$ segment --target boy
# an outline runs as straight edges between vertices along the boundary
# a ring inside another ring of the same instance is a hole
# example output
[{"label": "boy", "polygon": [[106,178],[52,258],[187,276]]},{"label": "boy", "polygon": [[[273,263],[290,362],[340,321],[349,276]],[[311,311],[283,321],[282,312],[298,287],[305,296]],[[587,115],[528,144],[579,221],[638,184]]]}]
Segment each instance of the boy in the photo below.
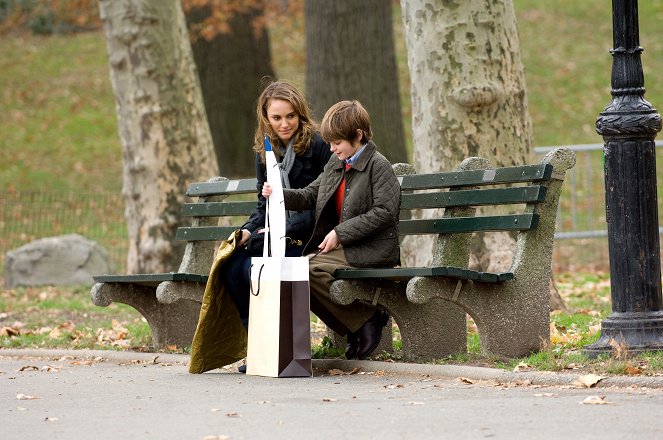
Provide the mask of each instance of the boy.
[{"label": "boy", "polygon": [[[325,142],[329,142],[333,155],[319,177],[303,189],[284,189],[285,208],[292,210],[315,210],[315,224],[312,236],[304,249],[304,255],[313,253],[309,263],[311,294],[311,310],[333,330],[349,338],[345,357],[364,359],[372,353],[380,342],[382,331],[388,320],[388,314],[361,303],[344,306],[330,301],[329,292],[335,270],[356,267],[392,267],[400,263],[398,224],[400,205],[400,187],[391,165],[371,140],[372,134],[369,114],[358,101],[340,101],[327,111],[321,123],[321,135]],[[271,188],[265,183],[262,193],[265,198],[271,194]]]}]

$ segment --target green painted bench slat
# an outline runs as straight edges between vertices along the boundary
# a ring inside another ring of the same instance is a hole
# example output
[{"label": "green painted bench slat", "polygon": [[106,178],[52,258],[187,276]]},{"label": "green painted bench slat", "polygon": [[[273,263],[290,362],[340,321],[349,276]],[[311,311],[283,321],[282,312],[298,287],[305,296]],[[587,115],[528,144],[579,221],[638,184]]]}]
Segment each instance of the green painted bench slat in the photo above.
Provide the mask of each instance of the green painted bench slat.
[{"label": "green painted bench slat", "polygon": [[439,266],[437,267],[424,267],[382,268],[352,269],[337,270],[333,276],[337,279],[387,279],[397,281],[406,281],[416,276],[421,277],[446,276],[462,279],[488,283],[495,283],[513,279],[513,273],[509,272],[497,273],[481,272],[457,267],[445,266]]},{"label": "green painted bench slat", "polygon": [[176,236],[176,240],[189,241],[218,241],[227,239],[233,231],[239,229],[242,225],[236,225],[234,226],[210,226],[188,227],[181,227],[177,229]]},{"label": "green painted bench slat", "polygon": [[[527,230],[536,227],[537,216],[533,214],[521,214],[517,215],[475,217],[463,217],[436,219],[410,220],[401,220],[399,224],[399,235],[452,233],[460,233],[484,231],[521,230]],[[224,240],[235,230],[239,229],[241,225],[231,226],[183,227],[177,229],[176,239],[186,241],[199,241]]]},{"label": "green painted bench slat", "polygon": [[466,190],[450,191],[443,193],[428,193],[406,194],[402,194],[401,210],[451,207],[498,205],[537,202],[541,202],[545,199],[546,187],[538,185],[524,187],[508,188],[473,190]]},{"label": "green painted bench slat", "polygon": [[463,233],[484,231],[506,231],[508,230],[519,231],[532,229],[536,227],[538,220],[538,214],[521,214],[517,215],[492,216],[476,217],[462,217],[435,219],[403,220],[399,221],[399,235],[457,233]]},{"label": "green painted bench slat", "polygon": [[182,215],[186,217],[226,216],[247,216],[251,214],[257,205],[257,201],[234,201],[230,202],[219,202],[197,203],[185,203],[182,208]]},{"label": "green painted bench slat", "polygon": [[257,180],[254,178],[250,179],[229,180],[214,182],[202,182],[191,184],[187,190],[186,195],[190,197],[199,197],[213,195],[224,195],[235,194],[256,193],[257,189]]},{"label": "green painted bench slat", "polygon": [[549,164],[540,164],[515,167],[501,168],[489,170],[480,170],[426,174],[414,174],[398,177],[403,191],[414,190],[449,188],[461,186],[480,186],[484,185],[518,183],[527,182],[546,181],[551,179],[553,174],[553,167]]},{"label": "green painted bench slat", "polygon": [[161,282],[168,281],[180,281],[206,283],[208,276],[206,275],[182,273],[170,272],[172,273],[144,274],[122,275],[105,275],[93,276],[94,282],[105,283],[130,283],[154,287],[158,286]]}]

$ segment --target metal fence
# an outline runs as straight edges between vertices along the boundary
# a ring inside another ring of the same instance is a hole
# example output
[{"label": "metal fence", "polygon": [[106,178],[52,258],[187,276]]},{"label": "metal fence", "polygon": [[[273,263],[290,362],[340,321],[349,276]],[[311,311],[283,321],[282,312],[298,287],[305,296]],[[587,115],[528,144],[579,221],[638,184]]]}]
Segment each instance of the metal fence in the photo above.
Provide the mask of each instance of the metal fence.
[{"label": "metal fence", "polygon": [[[126,272],[127,232],[123,213],[124,205],[120,193],[38,192],[7,191],[0,194],[0,267],[3,267],[6,252],[36,239],[63,234],[77,233],[104,246],[110,254],[119,273]],[[569,145],[577,154],[576,166],[568,173],[563,189],[558,216],[553,264],[556,271],[582,270],[608,271],[607,230],[605,216],[605,201],[603,155],[603,144]],[[662,152],[663,142],[659,141],[657,145],[657,175],[663,176],[663,158],[659,157]],[[534,150],[539,157],[554,147],[538,147]],[[658,180],[658,198],[663,197],[663,178]],[[659,219],[663,218],[661,210],[659,203]]]},{"label": "metal fence", "polygon": [[76,233],[105,247],[119,271],[124,271],[126,267],[127,243],[126,225],[123,214],[125,205],[119,193],[42,192],[8,191],[0,194],[0,267],[4,267],[4,261],[6,252],[37,239],[64,234]]},{"label": "metal fence", "polygon": [[[576,165],[567,175],[563,188],[558,214],[553,263],[555,269],[559,271],[580,270],[609,271],[606,213],[605,204],[604,168],[603,144],[568,145],[576,154]],[[662,177],[658,179],[657,185],[658,201],[663,195],[663,148],[663,141],[657,141],[656,146],[657,175]],[[556,147],[535,147],[535,152],[539,157]],[[659,203],[659,220],[663,212]],[[658,230],[663,233],[663,227]]]}]

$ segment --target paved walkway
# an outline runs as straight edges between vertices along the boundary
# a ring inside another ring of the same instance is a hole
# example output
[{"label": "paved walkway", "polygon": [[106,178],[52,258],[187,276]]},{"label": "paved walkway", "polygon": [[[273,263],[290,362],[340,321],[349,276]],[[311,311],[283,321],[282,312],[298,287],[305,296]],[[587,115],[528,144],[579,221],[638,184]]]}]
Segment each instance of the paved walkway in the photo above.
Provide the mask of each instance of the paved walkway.
[{"label": "paved walkway", "polygon": [[153,439],[361,439],[506,438],[510,439],[583,438],[592,439],[662,438],[663,377],[612,377],[601,380],[594,388],[584,388],[573,385],[579,374],[511,373],[494,369],[459,366],[440,366],[362,361],[314,360],[314,378],[278,379],[239,375],[233,367],[193,376],[187,372],[188,356],[181,355],[102,351],[0,350],[0,438],[7,440],[22,439],[117,439],[122,438]]}]

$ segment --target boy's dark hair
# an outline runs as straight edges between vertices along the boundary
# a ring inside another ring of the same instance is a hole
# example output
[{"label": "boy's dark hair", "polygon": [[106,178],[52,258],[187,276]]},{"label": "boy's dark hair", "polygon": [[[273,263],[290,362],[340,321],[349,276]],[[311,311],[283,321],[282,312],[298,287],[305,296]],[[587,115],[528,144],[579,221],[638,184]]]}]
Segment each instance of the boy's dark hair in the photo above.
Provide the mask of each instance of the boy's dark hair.
[{"label": "boy's dark hair", "polygon": [[320,133],[325,142],[329,143],[333,141],[343,140],[354,141],[357,136],[357,130],[361,130],[362,134],[362,138],[360,142],[363,144],[369,141],[372,137],[370,116],[361,103],[355,100],[349,101],[346,100],[336,103],[327,111],[322,120],[320,128]]}]

